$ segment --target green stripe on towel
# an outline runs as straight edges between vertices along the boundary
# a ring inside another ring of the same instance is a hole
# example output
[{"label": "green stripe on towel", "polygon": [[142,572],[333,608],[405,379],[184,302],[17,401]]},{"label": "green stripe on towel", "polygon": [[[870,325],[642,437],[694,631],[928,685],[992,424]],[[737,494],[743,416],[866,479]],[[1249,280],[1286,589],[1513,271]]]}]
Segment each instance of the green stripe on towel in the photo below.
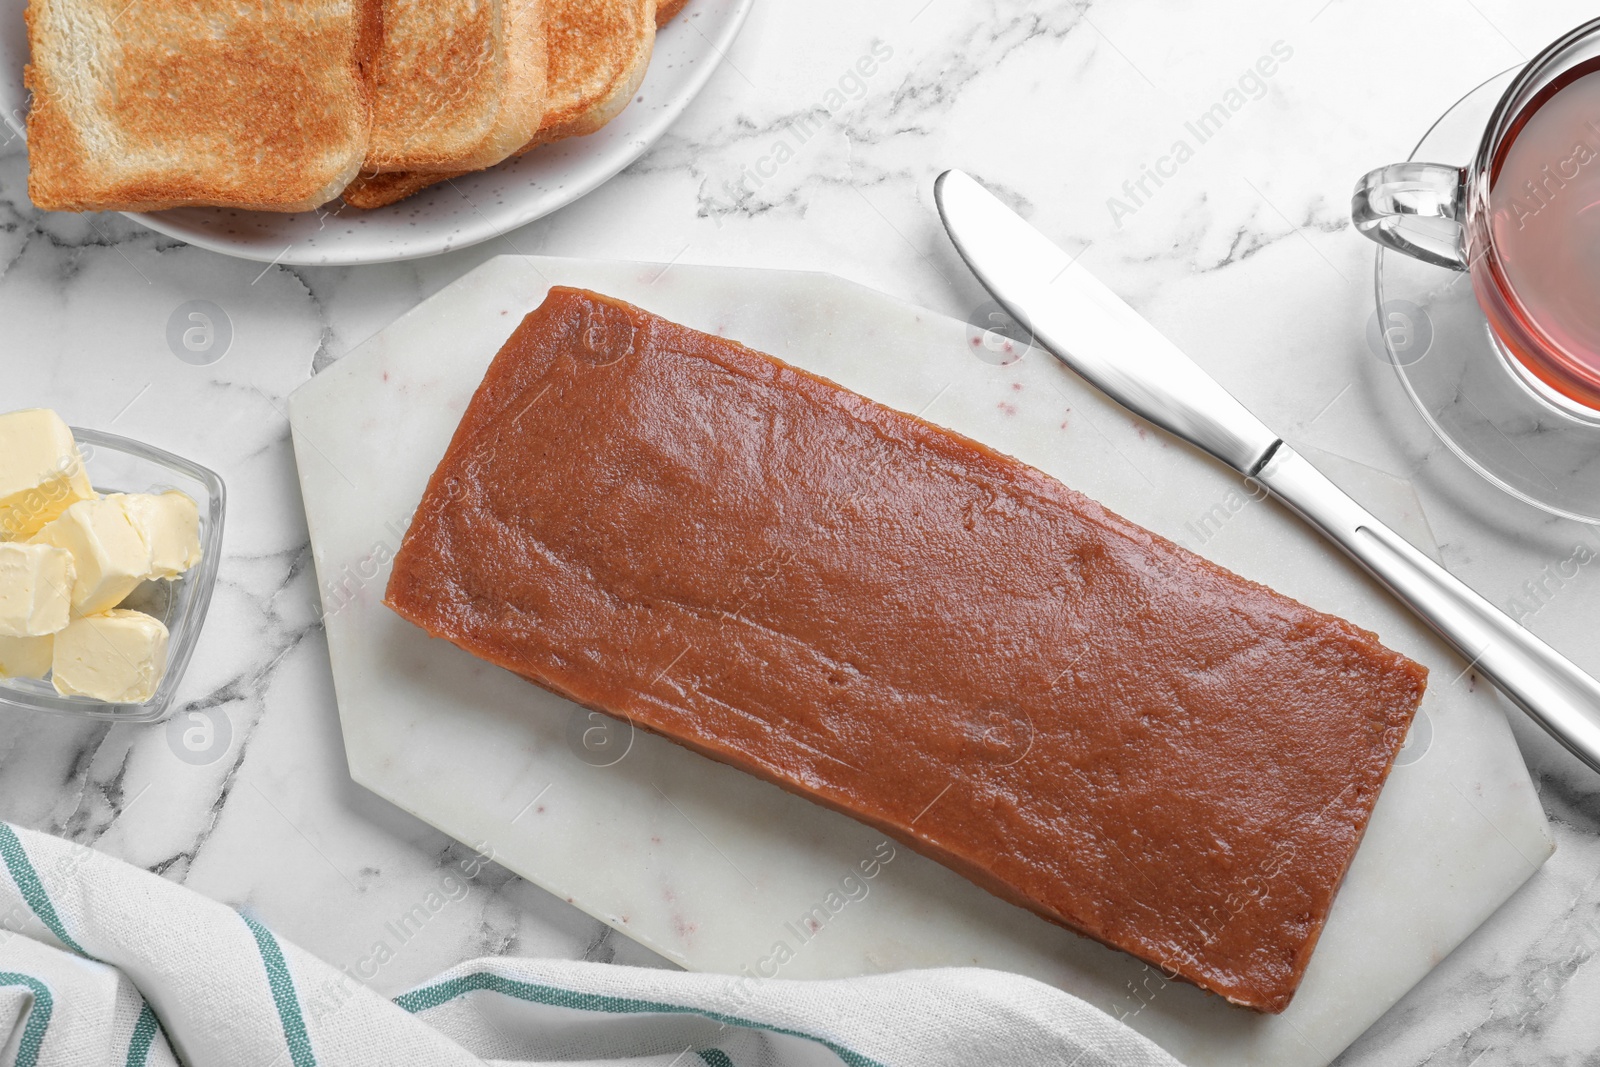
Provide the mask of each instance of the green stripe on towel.
[{"label": "green stripe on towel", "polygon": [[125,1062],[125,1067],[143,1067],[147,1064],[149,1052],[158,1029],[157,1019],[148,1003],[143,1003],[131,1037]]},{"label": "green stripe on towel", "polygon": [[316,1060],[312,1050],[295,988],[279,946],[271,932],[248,916],[241,916],[255,938],[266,972],[268,981],[294,1067],[315,1067]]},{"label": "green stripe on towel", "polygon": [[708,1067],[735,1067],[731,1057],[721,1050],[715,1049],[699,1050],[698,1055]]},{"label": "green stripe on towel", "polygon": [[477,972],[411,991],[394,999],[396,1005],[414,1014],[431,1009],[470,992],[487,990],[531,1002],[572,1009],[616,1014],[653,1013],[693,1014],[730,1025],[810,1040],[826,1047],[850,1067],[885,1067],[876,1061],[821,1037],[716,1012],[667,1003],[606,996],[522,982],[483,972]]},{"label": "green stripe on towel", "polygon": [[[89,953],[68,934],[23,846],[10,825],[0,821],[0,855],[25,901],[36,916],[62,943],[85,958],[104,963],[99,958]],[[159,1029],[159,1022],[141,993],[141,1011],[130,1043],[127,1061],[128,1067],[144,1067],[154,1035]]]},{"label": "green stripe on towel", "polygon": [[25,901],[40,920],[61,943],[87,958],[89,954],[68,934],[46,893],[38,876],[21,843],[10,825],[0,822],[0,855]]},{"label": "green stripe on towel", "polygon": [[15,972],[0,972],[0,987],[22,986],[32,991],[35,1001],[29,1012],[15,1061],[16,1067],[35,1067],[53,1011],[53,998],[47,986],[35,977]]}]

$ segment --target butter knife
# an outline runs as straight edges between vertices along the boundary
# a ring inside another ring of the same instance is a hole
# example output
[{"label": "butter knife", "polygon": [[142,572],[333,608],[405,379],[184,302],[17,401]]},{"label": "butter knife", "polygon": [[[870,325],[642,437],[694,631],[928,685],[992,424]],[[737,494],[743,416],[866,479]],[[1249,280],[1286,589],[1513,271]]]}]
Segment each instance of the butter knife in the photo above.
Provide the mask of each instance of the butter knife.
[{"label": "butter knife", "polygon": [[1448,642],[1479,672],[1590,768],[1600,772],[1600,683],[1497,609],[1366,511],[1254,416],[1227,391],[1093,275],[965,173],[951,169],[936,179],[935,196],[944,226],[960,255],[997,302],[1030,330],[1038,342],[1080,376],[1125,407],[1255,480],[1359,563]]}]

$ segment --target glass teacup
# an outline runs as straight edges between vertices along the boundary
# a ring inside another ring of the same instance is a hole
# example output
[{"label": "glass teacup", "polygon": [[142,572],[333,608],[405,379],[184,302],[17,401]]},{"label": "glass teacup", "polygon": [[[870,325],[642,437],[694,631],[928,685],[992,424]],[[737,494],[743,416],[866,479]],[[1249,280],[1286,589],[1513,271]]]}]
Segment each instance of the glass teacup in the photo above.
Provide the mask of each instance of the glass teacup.
[{"label": "glass teacup", "polygon": [[1546,48],[1513,78],[1490,117],[1471,162],[1465,166],[1427,162],[1398,163],[1372,171],[1358,183],[1352,202],[1352,218],[1363,233],[1389,248],[1428,263],[1469,272],[1474,293],[1512,377],[1545,404],[1569,417],[1600,425],[1600,22],[1600,18],[1573,30]]}]

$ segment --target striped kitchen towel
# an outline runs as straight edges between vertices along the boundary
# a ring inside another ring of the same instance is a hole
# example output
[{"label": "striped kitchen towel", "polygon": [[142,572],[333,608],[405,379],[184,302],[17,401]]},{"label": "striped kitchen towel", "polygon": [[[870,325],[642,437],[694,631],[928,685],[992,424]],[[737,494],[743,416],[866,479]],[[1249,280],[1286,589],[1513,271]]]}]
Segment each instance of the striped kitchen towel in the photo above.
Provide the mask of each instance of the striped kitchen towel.
[{"label": "striped kitchen towel", "polygon": [[390,1001],[274,934],[259,922],[180,886],[83,846],[0,823],[0,854],[7,872],[0,880],[0,1062],[33,1065],[187,1065],[191,1067],[354,1065],[461,1067],[503,1064],[627,1065],[631,1067],[864,1067],[1025,1064],[1031,1067],[1176,1067],[1175,1061],[1122,1024],[1065,993],[1023,977],[972,968],[913,971],[847,980],[799,981],[719,976],[558,960],[491,958],[467,962]]}]

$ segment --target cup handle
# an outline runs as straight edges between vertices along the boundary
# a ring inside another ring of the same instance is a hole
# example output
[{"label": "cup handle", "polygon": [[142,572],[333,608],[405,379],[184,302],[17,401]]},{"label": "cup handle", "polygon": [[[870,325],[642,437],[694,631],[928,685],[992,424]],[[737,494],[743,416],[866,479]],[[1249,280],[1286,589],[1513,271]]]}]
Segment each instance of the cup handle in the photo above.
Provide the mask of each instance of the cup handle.
[{"label": "cup handle", "polygon": [[1463,226],[1466,180],[1466,169],[1456,166],[1431,163],[1408,162],[1390,165],[1369,172],[1357,184],[1351,202],[1352,219],[1360,232],[1386,247],[1431,264],[1463,271],[1469,266]]}]

